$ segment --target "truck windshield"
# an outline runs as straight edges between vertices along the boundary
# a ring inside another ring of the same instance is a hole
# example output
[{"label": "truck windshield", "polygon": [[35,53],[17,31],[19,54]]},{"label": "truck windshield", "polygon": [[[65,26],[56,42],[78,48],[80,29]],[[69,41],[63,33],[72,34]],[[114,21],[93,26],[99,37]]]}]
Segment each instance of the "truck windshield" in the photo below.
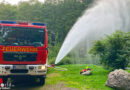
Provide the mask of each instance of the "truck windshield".
[{"label": "truck windshield", "polygon": [[0,45],[4,45],[15,46],[42,46],[44,45],[45,37],[45,30],[43,29],[38,28],[22,27],[14,27],[4,26],[0,26]]}]

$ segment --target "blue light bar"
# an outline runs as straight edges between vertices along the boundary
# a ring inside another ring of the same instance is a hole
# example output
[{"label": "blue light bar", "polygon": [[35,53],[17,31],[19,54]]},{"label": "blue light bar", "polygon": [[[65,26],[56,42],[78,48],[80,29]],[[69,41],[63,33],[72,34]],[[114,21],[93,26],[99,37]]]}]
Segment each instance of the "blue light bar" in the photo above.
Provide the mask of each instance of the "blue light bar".
[{"label": "blue light bar", "polygon": [[14,21],[0,21],[0,23],[7,24],[16,24],[16,22]]},{"label": "blue light bar", "polygon": [[44,26],[46,26],[46,24],[42,23],[32,23],[32,25]]}]

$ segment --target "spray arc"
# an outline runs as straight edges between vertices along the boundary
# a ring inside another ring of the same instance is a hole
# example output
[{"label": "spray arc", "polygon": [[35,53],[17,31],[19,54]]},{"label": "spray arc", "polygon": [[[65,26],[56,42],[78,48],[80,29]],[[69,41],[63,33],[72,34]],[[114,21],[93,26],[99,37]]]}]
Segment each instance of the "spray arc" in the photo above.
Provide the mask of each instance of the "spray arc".
[{"label": "spray arc", "polygon": [[56,59],[55,64],[56,64],[62,60],[60,59],[63,59],[78,43],[84,40],[87,40],[87,47],[90,47],[93,41],[99,39],[99,38],[104,36],[104,34],[108,34],[108,35],[112,33],[117,30],[121,30],[125,32],[129,31],[130,29],[130,0],[97,0],[93,5],[93,7],[85,11],[85,12],[77,21],[69,32],[60,50]]}]

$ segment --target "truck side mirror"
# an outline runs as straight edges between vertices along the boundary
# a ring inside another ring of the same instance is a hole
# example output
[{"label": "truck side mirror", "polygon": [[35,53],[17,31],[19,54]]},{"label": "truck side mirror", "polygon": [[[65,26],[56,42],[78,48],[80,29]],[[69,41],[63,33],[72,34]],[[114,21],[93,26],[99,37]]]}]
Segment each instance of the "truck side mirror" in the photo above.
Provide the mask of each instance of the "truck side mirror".
[{"label": "truck side mirror", "polygon": [[55,33],[52,33],[51,36],[51,41],[52,39],[51,44],[53,46],[55,46]]}]

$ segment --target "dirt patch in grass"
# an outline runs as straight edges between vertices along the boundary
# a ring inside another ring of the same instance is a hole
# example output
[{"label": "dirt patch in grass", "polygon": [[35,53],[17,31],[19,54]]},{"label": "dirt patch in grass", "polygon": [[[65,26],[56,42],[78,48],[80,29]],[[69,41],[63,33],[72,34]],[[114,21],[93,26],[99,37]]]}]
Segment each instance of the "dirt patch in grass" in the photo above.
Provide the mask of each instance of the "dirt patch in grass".
[{"label": "dirt patch in grass", "polygon": [[80,90],[75,88],[71,88],[65,87],[67,86],[63,83],[61,82],[55,85],[46,85],[41,89],[44,90]]},{"label": "dirt patch in grass", "polygon": [[65,83],[61,82],[60,83],[51,85],[46,85],[46,84],[43,86],[34,86],[36,85],[30,86],[29,85],[25,86],[24,85],[18,86],[17,87],[10,89],[13,90],[80,90],[76,88],[70,88],[65,85]]},{"label": "dirt patch in grass", "polygon": [[50,73],[52,74],[49,74],[46,76],[51,78],[52,77],[58,77],[62,76],[58,73]]}]

